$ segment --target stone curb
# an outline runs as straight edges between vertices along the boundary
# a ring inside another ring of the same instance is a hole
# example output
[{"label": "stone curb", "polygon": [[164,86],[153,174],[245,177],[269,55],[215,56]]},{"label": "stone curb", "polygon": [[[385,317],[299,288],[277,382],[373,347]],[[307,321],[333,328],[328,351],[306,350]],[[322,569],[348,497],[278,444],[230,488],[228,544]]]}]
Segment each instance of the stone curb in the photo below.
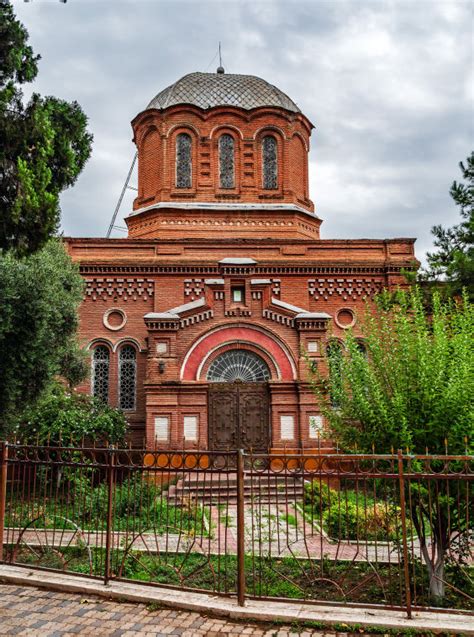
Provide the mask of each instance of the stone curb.
[{"label": "stone curb", "polygon": [[439,632],[461,635],[474,635],[474,615],[427,612],[413,612],[413,619],[408,620],[403,612],[386,609],[370,609],[335,606],[327,604],[309,605],[292,602],[277,602],[266,600],[247,600],[245,607],[239,607],[235,598],[224,597],[125,582],[112,581],[107,587],[101,581],[83,577],[0,564],[0,582],[34,586],[62,592],[79,593],[83,595],[95,595],[111,599],[144,603],[155,603],[162,606],[243,621],[273,622],[277,620],[289,623],[320,622],[330,626],[336,624],[357,625],[404,630],[422,629],[426,631]]}]

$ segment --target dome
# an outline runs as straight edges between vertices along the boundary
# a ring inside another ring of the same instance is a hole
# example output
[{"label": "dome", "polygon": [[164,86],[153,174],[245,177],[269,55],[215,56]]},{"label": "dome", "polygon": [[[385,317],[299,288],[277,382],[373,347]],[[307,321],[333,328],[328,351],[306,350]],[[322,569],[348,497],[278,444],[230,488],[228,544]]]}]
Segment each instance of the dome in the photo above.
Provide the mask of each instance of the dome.
[{"label": "dome", "polygon": [[255,108],[268,106],[281,108],[294,112],[300,112],[299,108],[288,96],[275,86],[260,78],[252,75],[226,74],[220,68],[217,73],[206,73],[198,72],[187,74],[173,84],[163,90],[152,99],[147,108],[164,109],[177,104],[191,104],[203,109],[208,109],[218,106],[232,106],[250,110]]}]

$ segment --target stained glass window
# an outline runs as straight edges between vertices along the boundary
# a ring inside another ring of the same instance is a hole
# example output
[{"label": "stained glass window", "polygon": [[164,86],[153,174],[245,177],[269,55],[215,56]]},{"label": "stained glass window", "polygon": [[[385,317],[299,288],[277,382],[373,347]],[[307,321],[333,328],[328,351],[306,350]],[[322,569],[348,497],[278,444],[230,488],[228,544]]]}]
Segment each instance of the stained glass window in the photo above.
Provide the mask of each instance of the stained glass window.
[{"label": "stained glass window", "polygon": [[265,136],[262,141],[262,151],[263,173],[263,189],[277,189],[278,185],[278,168],[277,145],[276,137],[270,136]]},{"label": "stained glass window", "polygon": [[219,139],[219,168],[220,188],[234,188],[235,186],[234,151],[234,140],[232,136],[228,134],[223,134]]},{"label": "stained glass window", "polygon": [[257,355],[252,352],[245,350],[229,350],[217,357],[210,365],[207,375],[207,380],[211,382],[232,382],[237,380],[245,382],[264,382],[269,380],[270,376],[270,372],[266,363]]},{"label": "stained glass window", "polygon": [[179,133],[176,138],[176,188],[192,188],[192,141],[190,135],[186,133]]},{"label": "stained glass window", "polygon": [[136,351],[134,347],[130,345],[125,345],[120,349],[119,358],[119,405],[122,410],[134,410],[136,398]]},{"label": "stained glass window", "polygon": [[108,403],[109,387],[109,370],[110,356],[109,349],[104,345],[99,345],[93,350],[92,363],[92,392],[93,396],[101,400],[105,403]]}]

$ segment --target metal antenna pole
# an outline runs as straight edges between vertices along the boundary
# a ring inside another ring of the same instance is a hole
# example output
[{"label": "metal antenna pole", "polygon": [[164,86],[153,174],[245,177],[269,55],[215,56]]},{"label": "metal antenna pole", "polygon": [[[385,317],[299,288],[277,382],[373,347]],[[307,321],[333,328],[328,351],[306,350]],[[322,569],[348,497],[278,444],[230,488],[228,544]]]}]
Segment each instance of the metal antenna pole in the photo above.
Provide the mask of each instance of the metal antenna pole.
[{"label": "metal antenna pole", "polygon": [[113,214],[106,236],[106,238],[110,238],[111,233],[115,225],[115,221],[123,200],[125,193],[127,189],[131,189],[136,190],[136,189],[129,186],[129,183],[132,172],[136,162],[138,153],[136,151],[127,176],[122,190]]}]

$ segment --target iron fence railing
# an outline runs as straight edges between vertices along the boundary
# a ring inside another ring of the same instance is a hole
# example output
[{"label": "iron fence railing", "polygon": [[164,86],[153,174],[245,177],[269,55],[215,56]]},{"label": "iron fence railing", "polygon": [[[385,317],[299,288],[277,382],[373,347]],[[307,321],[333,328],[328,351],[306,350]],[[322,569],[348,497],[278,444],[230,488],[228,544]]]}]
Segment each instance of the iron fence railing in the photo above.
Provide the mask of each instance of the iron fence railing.
[{"label": "iron fence railing", "polygon": [[247,598],[297,599],[305,602],[378,606],[406,610],[409,617],[413,609],[446,609],[450,612],[474,612],[472,479],[473,456],[388,454],[384,455],[305,454],[252,454],[241,451],[209,452],[39,446],[2,443],[1,447],[0,496],[0,538],[3,563],[64,571],[103,579],[104,583],[117,579],[236,596],[242,606]]}]

